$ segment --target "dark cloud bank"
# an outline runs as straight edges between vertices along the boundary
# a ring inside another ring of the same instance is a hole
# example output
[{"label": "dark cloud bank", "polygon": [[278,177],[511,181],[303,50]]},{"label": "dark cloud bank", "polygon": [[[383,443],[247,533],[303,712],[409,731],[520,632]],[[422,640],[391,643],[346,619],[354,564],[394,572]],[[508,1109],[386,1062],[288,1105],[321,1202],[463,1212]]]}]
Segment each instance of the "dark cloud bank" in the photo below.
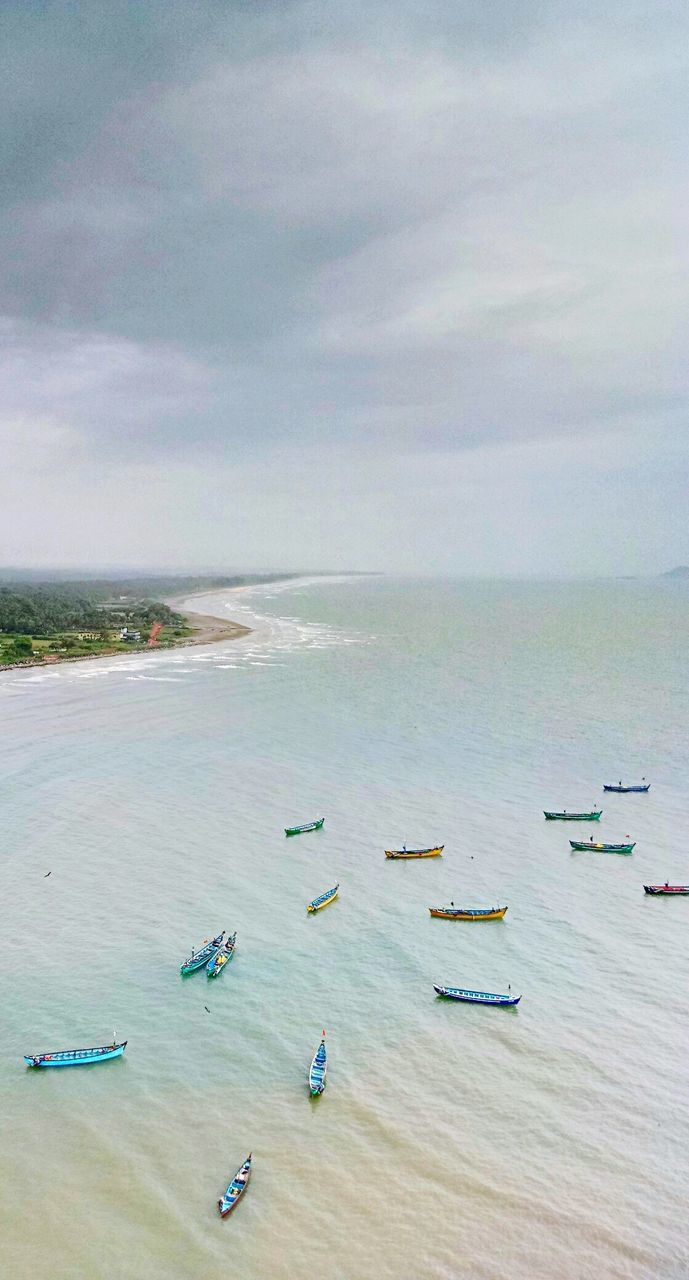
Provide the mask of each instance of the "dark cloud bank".
[{"label": "dark cloud bank", "polygon": [[265,4],[255,3],[11,4],[3,6],[0,382],[2,449],[0,560],[17,562],[346,567],[458,573],[643,571],[688,558],[684,226],[687,12],[681,4],[491,3]]}]

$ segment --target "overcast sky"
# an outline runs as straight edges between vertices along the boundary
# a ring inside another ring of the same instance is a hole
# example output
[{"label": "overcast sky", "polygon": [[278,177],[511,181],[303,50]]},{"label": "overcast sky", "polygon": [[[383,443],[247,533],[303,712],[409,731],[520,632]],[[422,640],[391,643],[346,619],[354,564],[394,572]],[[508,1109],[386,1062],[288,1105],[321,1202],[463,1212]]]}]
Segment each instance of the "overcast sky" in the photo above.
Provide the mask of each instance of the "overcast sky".
[{"label": "overcast sky", "polygon": [[5,1],[2,7],[0,311],[0,565],[382,569],[421,573],[500,574],[653,572],[689,559],[687,410],[687,5],[663,0],[345,0],[292,3],[288,0]]}]

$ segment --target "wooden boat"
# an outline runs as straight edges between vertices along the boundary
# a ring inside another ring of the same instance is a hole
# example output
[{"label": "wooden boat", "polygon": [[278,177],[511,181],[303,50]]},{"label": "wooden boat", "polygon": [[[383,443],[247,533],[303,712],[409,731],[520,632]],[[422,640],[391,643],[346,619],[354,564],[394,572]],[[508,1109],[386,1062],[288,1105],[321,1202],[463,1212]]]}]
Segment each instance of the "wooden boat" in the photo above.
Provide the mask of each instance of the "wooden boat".
[{"label": "wooden boat", "polygon": [[209,961],[206,967],[209,978],[216,978],[232,957],[234,953],[236,941],[236,932],[235,932]]},{"label": "wooden boat", "polygon": [[420,849],[415,849],[407,850],[405,845],[401,850],[385,850],[385,857],[389,859],[411,859],[428,858],[442,855],[444,845]]},{"label": "wooden boat", "polygon": [[689,895],[689,885],[671,885],[667,882],[663,885],[643,885],[646,894],[658,896],[662,895],[675,896]]},{"label": "wooden boat", "polygon": [[322,828],[324,824],[324,818],[322,818],[311,822],[297,826],[285,828],[285,834],[287,837],[306,832],[317,830]]},{"label": "wooden boat", "polygon": [[434,989],[438,995],[454,1000],[484,1004],[501,1005],[517,1005],[521,999],[521,995],[516,996],[476,991],[452,987],[439,986],[434,984]]},{"label": "wooden boat", "polygon": [[221,1217],[225,1217],[233,1210],[246,1189],[250,1178],[252,1153],[251,1152],[236,1173],[223,1195],[218,1201],[218,1206]]},{"label": "wooden boat", "polygon": [[580,812],[569,812],[565,810],[560,812],[556,811],[544,811],[544,816],[546,820],[585,821],[595,821],[600,819],[602,811]]},{"label": "wooden boat", "polygon": [[32,1067],[60,1067],[78,1065],[86,1065],[111,1059],[122,1055],[127,1045],[127,1041],[119,1043],[114,1043],[106,1046],[24,1056],[25,1064]]},{"label": "wooden boat", "polygon": [[491,908],[477,909],[455,908],[452,904],[448,907],[430,907],[429,911],[432,917],[446,919],[475,920],[494,920],[503,918],[508,908],[495,907]]},{"label": "wooden boat", "polygon": [[180,965],[180,973],[185,974],[190,973],[202,967],[207,964],[209,960],[213,958],[222,945],[225,931],[223,930],[220,935],[214,938],[209,942],[204,943],[200,949],[196,952],[192,949],[191,955]]},{"label": "wooden boat", "polygon": [[650,789],[650,785],[644,782],[641,784],[624,786],[621,782],[617,785],[607,784],[602,785],[605,792],[626,793],[647,793]]},{"label": "wooden boat", "polygon": [[587,841],[576,841],[570,840],[570,845],[573,850],[581,851],[586,850],[591,850],[600,852],[622,854],[631,854],[636,842],[621,844]]},{"label": "wooden boat", "polygon": [[338,896],[339,884],[336,884],[333,888],[325,892],[308,904],[307,909],[307,913],[316,913],[332,902]]},{"label": "wooden boat", "polygon": [[312,1096],[318,1096],[323,1093],[326,1084],[327,1064],[327,1057],[325,1045],[325,1029],[322,1034],[322,1039],[318,1048],[312,1060],[309,1072],[309,1088]]}]

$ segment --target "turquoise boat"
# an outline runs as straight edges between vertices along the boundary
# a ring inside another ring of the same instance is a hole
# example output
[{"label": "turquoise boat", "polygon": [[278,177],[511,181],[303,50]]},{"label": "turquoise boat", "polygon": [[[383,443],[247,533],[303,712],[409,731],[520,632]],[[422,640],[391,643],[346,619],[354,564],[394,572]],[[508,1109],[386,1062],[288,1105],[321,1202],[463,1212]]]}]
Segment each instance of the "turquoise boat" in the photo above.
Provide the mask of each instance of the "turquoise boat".
[{"label": "turquoise boat", "polygon": [[78,1065],[87,1065],[112,1059],[122,1055],[127,1045],[126,1041],[105,1046],[24,1056],[24,1061],[27,1066],[41,1068],[62,1067]]},{"label": "turquoise boat", "polygon": [[492,993],[444,986],[434,984],[434,989],[439,996],[454,1000],[475,1003],[508,1006],[517,1005],[521,999],[521,995],[513,996],[509,994]]},{"label": "turquoise boat", "polygon": [[216,954],[222,945],[225,932],[224,930],[209,942],[205,942],[197,952],[192,949],[191,955],[180,966],[180,970],[181,974],[187,974],[196,971],[208,963]]},{"label": "turquoise boat", "polygon": [[312,1060],[309,1072],[309,1087],[311,1096],[319,1096],[323,1093],[326,1084],[327,1062],[327,1057],[325,1045],[325,1029],[322,1034],[323,1037],[317,1050]]}]

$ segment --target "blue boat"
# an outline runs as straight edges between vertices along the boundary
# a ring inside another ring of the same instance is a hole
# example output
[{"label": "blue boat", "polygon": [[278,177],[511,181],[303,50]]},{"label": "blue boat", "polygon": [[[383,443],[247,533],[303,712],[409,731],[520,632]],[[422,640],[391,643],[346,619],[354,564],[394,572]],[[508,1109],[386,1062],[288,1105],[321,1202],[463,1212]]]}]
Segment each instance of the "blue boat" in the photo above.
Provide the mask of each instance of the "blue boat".
[{"label": "blue boat", "polygon": [[27,1066],[48,1068],[90,1064],[107,1060],[121,1056],[126,1048],[127,1041],[119,1043],[114,1043],[107,1046],[24,1056],[24,1061]]},{"label": "blue boat", "polygon": [[521,999],[521,995],[515,996],[502,994],[483,992],[459,988],[434,985],[434,989],[438,995],[455,1000],[484,1004],[499,1005],[517,1005]]},{"label": "blue boat", "polygon": [[209,942],[205,942],[197,952],[192,949],[191,956],[184,961],[180,967],[180,973],[185,974],[190,973],[206,965],[210,959],[214,957],[222,945],[225,932],[224,930]]},{"label": "blue boat", "polygon": [[237,1172],[221,1198],[218,1201],[218,1206],[221,1217],[225,1217],[233,1210],[246,1189],[250,1178],[252,1153],[249,1153],[247,1158]]},{"label": "blue boat", "polygon": [[206,966],[207,973],[209,978],[216,978],[232,957],[234,953],[236,941],[236,931],[232,936],[228,938],[224,946],[217,950]]},{"label": "blue boat", "polygon": [[326,1083],[327,1063],[327,1057],[325,1045],[325,1029],[322,1033],[323,1037],[311,1063],[309,1074],[309,1085],[311,1096],[318,1096],[322,1094],[325,1088]]},{"label": "blue boat", "polygon": [[603,785],[604,792],[625,793],[647,793],[650,789],[650,785],[643,780],[642,784],[632,785],[623,785],[621,781],[616,785],[608,784]]}]

